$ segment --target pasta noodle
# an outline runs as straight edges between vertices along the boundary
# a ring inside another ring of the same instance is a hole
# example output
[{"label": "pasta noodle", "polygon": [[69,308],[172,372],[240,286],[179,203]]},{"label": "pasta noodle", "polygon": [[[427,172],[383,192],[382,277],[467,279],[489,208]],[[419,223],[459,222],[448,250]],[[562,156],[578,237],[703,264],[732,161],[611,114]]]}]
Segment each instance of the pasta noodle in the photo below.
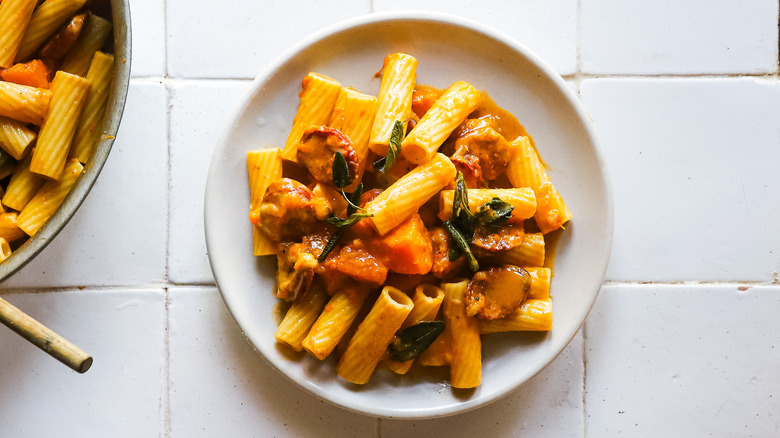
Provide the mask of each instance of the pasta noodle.
[{"label": "pasta noodle", "polygon": [[406,137],[401,145],[402,155],[409,162],[417,164],[423,163],[430,159],[454,129],[458,127],[481,102],[481,93],[470,84],[460,81],[451,85],[426,113],[419,122]]},{"label": "pasta noodle", "polygon": [[7,82],[0,81],[0,115],[26,123],[38,125],[42,124],[46,115],[49,105],[51,97],[51,91]]},{"label": "pasta noodle", "polygon": [[[498,198],[512,205],[513,209],[508,223],[521,223],[525,220],[533,216],[536,210],[536,199],[533,191],[529,188],[514,188],[510,189],[470,189],[467,191],[470,204],[475,208],[488,202],[494,198]],[[439,218],[444,221],[450,219],[452,212],[452,205],[454,197],[454,190],[442,190],[440,194]]]},{"label": "pasta noodle", "polygon": [[267,149],[247,153],[247,160],[250,188],[250,218],[255,218],[253,221],[253,243],[255,256],[270,255],[275,253],[275,248],[273,243],[260,229],[257,223],[257,211],[267,188],[272,182],[282,177],[282,163],[281,150],[277,148]]},{"label": "pasta noodle", "polygon": [[18,219],[18,225],[28,236],[33,236],[44,224],[62,203],[79,176],[83,171],[83,166],[75,159],[70,159],[66,165],[62,177],[60,181],[49,181],[44,184],[22,210],[19,214]]},{"label": "pasta noodle", "polygon": [[[86,19],[81,33],[75,45],[68,53],[62,61],[61,70],[79,76],[84,76],[94,63],[94,56],[99,49],[103,46],[104,42],[112,29],[112,24],[98,15],[90,14]],[[113,63],[113,56],[111,60]]]},{"label": "pasta noodle", "polygon": [[30,22],[37,0],[5,0],[0,5],[0,29],[4,29],[0,34],[0,68],[7,68],[12,66],[24,34]]},{"label": "pasta noodle", "polygon": [[380,234],[385,234],[394,228],[413,214],[434,195],[454,179],[457,171],[449,158],[442,154],[438,154],[426,164],[417,167],[394,183],[373,200],[366,205],[366,210],[374,216],[370,219]]},{"label": "pasta noodle", "polygon": [[333,107],[341,89],[341,85],[336,81],[328,77],[315,73],[311,73],[302,80],[302,90],[300,94],[300,103],[294,119],[292,128],[285,143],[281,156],[286,160],[297,162],[297,147],[305,130],[313,125],[321,125],[328,122]]},{"label": "pasta noodle", "polygon": [[[421,284],[416,287],[414,295],[412,299],[413,303],[413,308],[400,328],[403,329],[424,321],[431,321],[435,319],[439,311],[442,302],[444,298],[444,292],[437,286],[425,284]],[[385,357],[384,362],[391,370],[397,374],[405,374],[410,368],[415,360],[410,360],[402,362],[394,361]]]},{"label": "pasta noodle", "polygon": [[46,120],[42,126],[30,166],[31,171],[51,179],[58,180],[62,174],[78,121],[86,101],[91,82],[87,79],[67,73],[59,71],[52,82],[52,98],[47,115]]},{"label": "pasta noodle", "polygon": [[507,174],[511,183],[517,187],[530,187],[534,191],[537,201],[537,209],[534,217],[539,227],[544,234],[559,228],[572,217],[570,210],[566,207],[560,195],[553,185],[541,162],[538,153],[531,143],[528,137],[520,137],[511,143],[515,151],[507,169]]},{"label": "pasta noodle", "polygon": [[77,158],[80,162],[85,163],[89,160],[99,140],[100,136],[98,129],[102,121],[107,106],[110,88],[113,78],[113,71],[114,57],[101,52],[95,52],[85,78],[92,83],[80,118],[77,125],[69,154],[69,158]]},{"label": "pasta noodle", "polygon": [[29,166],[33,154],[28,154],[28,156],[21,162],[12,175],[5,193],[2,199],[2,204],[14,210],[21,211],[33,197],[44,182],[44,178],[30,171]]},{"label": "pasta noodle", "polygon": [[31,20],[21,41],[16,57],[16,61],[22,61],[27,59],[79,9],[86,3],[86,0],[46,0],[33,12]]},{"label": "pasta noodle", "polygon": [[38,135],[23,123],[4,117],[0,117],[0,147],[10,154],[15,159],[20,161],[27,151],[28,147]]},{"label": "pasta noodle", "polygon": [[376,366],[384,355],[387,347],[413,307],[413,301],[400,290],[386,285],[372,309],[358,328],[347,347],[337,366],[337,373],[344,379],[357,384],[363,384],[367,383]]},{"label": "pasta noodle", "polygon": [[386,57],[384,61],[382,80],[378,97],[378,109],[372,125],[369,148],[378,155],[386,155],[393,127],[396,121],[402,121],[406,128],[407,119],[412,116],[412,100],[416,76],[416,70],[418,62],[414,57],[401,53],[394,53]]}]

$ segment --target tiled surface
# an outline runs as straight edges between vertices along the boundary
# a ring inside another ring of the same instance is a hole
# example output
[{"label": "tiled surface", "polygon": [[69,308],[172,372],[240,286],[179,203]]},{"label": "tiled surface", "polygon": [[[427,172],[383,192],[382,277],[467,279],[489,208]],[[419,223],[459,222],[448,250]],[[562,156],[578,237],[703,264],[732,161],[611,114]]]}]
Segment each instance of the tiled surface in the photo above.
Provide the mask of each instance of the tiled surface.
[{"label": "tiled surface", "polygon": [[170,413],[171,437],[207,437],[220,436],[229,431],[231,436],[250,436],[303,437],[312,436],[335,437],[360,437],[373,436],[377,422],[372,418],[347,412],[326,403],[293,385],[261,358],[243,336],[222,302],[219,294],[215,288],[192,289],[180,288],[170,293],[169,315],[170,325],[170,389],[171,409]]},{"label": "tiled surface", "polygon": [[775,165],[780,161],[780,133],[777,122],[771,123],[767,116],[780,114],[780,84],[777,80],[728,78],[714,79],[653,79],[597,79],[584,81],[581,86],[581,98],[593,120],[602,141],[612,181],[615,200],[615,239],[607,279],[631,281],[768,281],[780,270],[780,230],[765,219],[777,215],[780,204],[780,176]]},{"label": "tiled surface", "polygon": [[772,73],[777,70],[778,4],[777,0],[726,0],[713,3],[707,0],[673,1],[669,0],[648,2],[616,0],[581,0],[581,44],[582,68],[585,73],[637,74]]},{"label": "tiled surface", "polygon": [[767,437],[780,435],[780,381],[776,378],[780,363],[780,328],[776,316],[780,311],[780,286],[739,287],[734,285],[707,286],[631,285],[605,286],[588,321],[586,332],[586,406],[588,431],[593,437],[642,436],[744,436]]},{"label": "tiled surface", "polygon": [[[0,294],[95,355],[96,363],[85,376],[71,372],[6,329],[0,332],[0,437],[55,436],[363,436],[380,438],[413,436],[580,437],[641,436],[779,436],[778,338],[780,234],[775,225],[780,214],[780,156],[777,0],[713,2],[623,2],[614,0],[397,2],[378,0],[348,0],[336,7],[328,2],[136,0],[132,2],[134,46],[133,73],[129,100],[118,139],[101,177],[81,209],[46,251],[2,287]],[[332,407],[287,382],[255,354],[234,323],[213,286],[204,246],[202,200],[207,168],[214,142],[252,77],[297,40],[337,21],[366,13],[413,8],[451,13],[498,28],[540,54],[579,92],[600,137],[614,188],[615,232],[608,282],[582,332],[549,367],[516,392],[486,407],[456,417],[410,422],[372,419]]]},{"label": "tiled surface", "polygon": [[249,87],[250,81],[196,81],[188,82],[172,81],[169,85],[171,96],[170,119],[171,193],[170,203],[171,207],[169,265],[170,281],[174,283],[214,283],[206,252],[203,223],[203,205],[207,172],[213,149],[222,130],[237,107],[240,99]]},{"label": "tiled surface", "polygon": [[86,291],[70,290],[58,292],[14,294],[3,297],[10,302],[89,352],[96,359],[91,369],[83,375],[72,372],[9,330],[0,330],[0,412],[1,436],[10,438],[58,436],[63,437],[91,436],[132,437],[156,437],[164,426],[163,404],[166,321],[163,290],[128,290],[119,291]]},{"label": "tiled surface", "polygon": [[234,0],[227,2],[198,2],[196,7],[191,0],[167,0],[168,72],[173,77],[202,78],[253,78],[267,65],[295,43],[314,32],[342,20],[370,12],[370,4],[365,0],[341,0],[337,4],[313,0],[301,0],[297,1],[277,0],[259,2],[252,0]]},{"label": "tiled surface", "polygon": [[543,58],[561,75],[575,74],[577,61],[577,0],[534,0],[518,2],[513,0],[500,0],[491,2],[434,0],[422,2],[411,0],[373,0],[374,12],[382,12],[404,10],[423,10],[455,15],[490,26],[514,38]]}]

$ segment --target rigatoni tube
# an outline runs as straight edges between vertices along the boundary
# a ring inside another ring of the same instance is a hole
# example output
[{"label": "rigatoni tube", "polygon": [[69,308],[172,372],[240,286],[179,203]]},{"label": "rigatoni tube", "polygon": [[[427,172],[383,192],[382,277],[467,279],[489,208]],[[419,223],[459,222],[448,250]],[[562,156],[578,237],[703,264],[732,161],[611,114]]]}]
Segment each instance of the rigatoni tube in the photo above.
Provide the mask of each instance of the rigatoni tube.
[{"label": "rigatoni tube", "polygon": [[[529,188],[514,188],[510,189],[468,189],[467,193],[470,209],[475,212],[484,204],[489,202],[496,197],[513,206],[509,223],[520,223],[533,216],[536,210],[536,199],[533,191]],[[439,218],[443,221],[448,220],[452,214],[452,206],[454,195],[454,190],[443,190],[440,194],[440,205]]]},{"label": "rigatoni tube", "polygon": [[0,5],[0,34],[0,68],[7,68],[13,66],[16,55],[25,32],[30,22],[37,0],[5,0]]},{"label": "rigatoni tube", "polygon": [[[412,298],[413,304],[413,308],[400,328],[401,330],[424,321],[430,321],[434,320],[438,313],[444,297],[444,292],[439,287],[428,284],[420,284],[415,288],[415,292]],[[406,374],[414,361],[413,359],[403,362],[397,362],[385,357],[384,362],[393,372],[400,374]]]},{"label": "rigatoni tube", "polygon": [[479,105],[482,99],[480,91],[470,84],[463,81],[458,81],[450,86],[444,93],[425,114],[416,126],[410,131],[401,144],[401,154],[403,158],[412,163],[419,164],[428,160],[438,149],[447,138]]},{"label": "rigatoni tube", "polygon": [[0,116],[3,116],[26,123],[31,123],[39,126],[43,123],[49,107],[51,96],[51,91],[9,82],[0,81]]},{"label": "rigatoni tube", "polygon": [[444,187],[454,180],[457,172],[455,167],[449,159],[438,152],[430,161],[417,167],[396,181],[374,199],[366,204],[365,209],[374,216],[370,218],[380,234],[385,234],[417,212],[420,207]]},{"label": "rigatoni tube", "polygon": [[284,318],[275,333],[275,337],[278,342],[287,345],[295,351],[302,351],[302,343],[310,329],[321,313],[329,297],[320,281],[314,281],[304,296],[296,300],[288,310]]},{"label": "rigatoni tube", "polygon": [[25,155],[28,147],[37,136],[35,132],[28,128],[24,123],[5,117],[0,116],[0,147],[10,154],[14,159],[19,160]]},{"label": "rigatoni tube", "polygon": [[48,178],[58,180],[62,174],[79,118],[86,102],[91,82],[87,79],[58,70],[51,85],[52,97],[46,119],[41,128],[30,166],[31,171]]},{"label": "rigatoni tube", "polygon": [[95,54],[103,45],[112,28],[112,24],[108,21],[97,15],[93,14],[89,14],[85,21],[84,26],[75,44],[68,52],[64,58],[60,68],[62,70],[76,75],[83,76],[88,73]]},{"label": "rigatoni tube", "polygon": [[450,377],[452,388],[473,388],[481,384],[481,342],[479,330],[479,324],[476,317],[471,317],[467,315],[464,298],[468,284],[468,279],[455,283],[446,283],[442,285],[445,296],[443,304],[443,313],[445,322],[450,328]]},{"label": "rigatoni tube", "polygon": [[387,154],[390,139],[395,122],[400,120],[406,129],[407,119],[412,116],[412,104],[414,88],[416,83],[416,69],[419,62],[410,55],[402,53],[393,53],[384,59],[382,79],[378,96],[378,109],[372,125],[369,146],[372,151],[378,155],[383,156]]},{"label": "rigatoni tube", "polygon": [[100,133],[98,129],[102,123],[107,106],[110,89],[114,74],[114,56],[97,51],[94,55],[86,76],[91,83],[89,93],[76,129],[69,154],[69,158],[78,158],[80,162],[86,163],[93,153],[100,138]]},{"label": "rigatoni tube", "polygon": [[16,57],[17,62],[26,60],[42,45],[46,42],[48,38],[61,28],[64,23],[79,9],[86,3],[86,0],[46,0],[34,11],[30,22],[20,44]]},{"label": "rigatoni tube", "polygon": [[559,228],[565,223],[572,218],[572,214],[564,202],[558,191],[554,186],[542,163],[536,150],[528,137],[523,136],[509,143],[513,150],[513,156],[508,165],[506,172],[511,184],[515,187],[530,187],[536,195],[537,208],[534,218],[541,231],[545,234]]},{"label": "rigatoni tube", "polygon": [[526,299],[519,308],[512,313],[501,319],[487,320],[479,320],[479,332],[484,334],[497,332],[518,331],[548,331],[552,329],[552,299],[548,297],[545,299]]},{"label": "rigatoni tube", "polygon": [[312,125],[325,125],[328,121],[333,107],[341,89],[340,83],[329,77],[316,73],[310,73],[302,80],[302,90],[299,95],[300,99],[299,105],[293,121],[293,125],[282,151],[282,156],[285,160],[297,162],[297,149],[304,131]]},{"label": "rigatoni tube", "polygon": [[275,254],[275,245],[259,227],[259,208],[268,186],[273,182],[282,178],[282,161],[281,150],[277,148],[271,148],[247,152],[247,165],[249,178],[250,196],[250,221],[253,225],[253,237],[254,255],[258,256]]},{"label": "rigatoni tube", "polygon": [[408,315],[412,311],[413,305],[412,299],[400,290],[390,286],[385,286],[371,310],[366,317],[357,328],[337,366],[337,373],[346,380],[358,384],[364,384],[368,382],[376,366],[384,356],[388,346]]},{"label": "rigatoni tube", "polygon": [[75,158],[68,161],[60,181],[48,181],[43,185],[32,199],[19,214],[18,221],[18,226],[28,235],[33,236],[60,206],[80,175],[83,171],[83,166]]}]

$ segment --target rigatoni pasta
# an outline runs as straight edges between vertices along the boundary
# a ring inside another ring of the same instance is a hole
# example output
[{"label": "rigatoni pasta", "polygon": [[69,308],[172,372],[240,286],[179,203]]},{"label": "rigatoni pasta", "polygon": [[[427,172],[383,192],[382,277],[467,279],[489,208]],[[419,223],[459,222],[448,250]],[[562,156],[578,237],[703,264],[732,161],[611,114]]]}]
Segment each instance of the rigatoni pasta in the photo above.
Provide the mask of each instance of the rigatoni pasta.
[{"label": "rigatoni pasta", "polygon": [[[95,14],[89,14],[77,41],[62,61],[61,70],[79,76],[85,76],[94,63],[94,56],[104,44],[106,39],[112,30],[112,26],[111,22]],[[113,56],[111,60],[113,63]]]},{"label": "rigatoni pasta", "polygon": [[31,20],[21,41],[16,57],[17,62],[26,60],[39,48],[78,10],[86,3],[86,0],[45,0],[41,5],[36,8],[32,15]]},{"label": "rigatoni pasta", "polygon": [[106,136],[101,132],[114,73],[114,56],[101,51],[111,47],[107,42],[113,26],[109,20],[98,15],[89,8],[102,8],[98,4],[84,0],[1,0],[0,5],[0,195],[2,199],[0,221],[0,238],[5,239],[13,251],[35,234],[56,211],[87,166],[98,142]]},{"label": "rigatoni pasta", "polygon": [[531,141],[524,128],[474,85],[459,81],[443,91],[417,84],[417,60],[410,55],[398,53],[386,57],[378,98],[316,72],[306,76],[292,130],[283,149],[269,148],[247,153],[250,195],[249,212],[256,254],[277,256],[277,297],[292,302],[275,334],[278,343],[322,361],[335,356],[336,372],[343,380],[360,385],[368,383],[383,365],[400,376],[416,366],[440,366],[449,368],[451,386],[457,390],[475,388],[482,382],[482,334],[509,331],[536,331],[552,329],[552,263],[544,236],[551,228],[539,210],[562,211],[543,186],[550,181],[534,148],[532,156],[517,152],[520,143]]},{"label": "rigatoni pasta", "polygon": [[303,79],[299,106],[293,122],[292,128],[285,143],[282,153],[283,158],[290,161],[297,162],[297,148],[306,129],[312,126],[325,124],[329,120],[331,112],[342,86],[336,81],[328,77],[315,73],[311,73]]},{"label": "rigatoni pasta", "polygon": [[89,93],[77,125],[68,157],[79,159],[80,162],[85,163],[89,160],[100,138],[99,128],[104,116],[108,101],[109,93],[114,74],[113,68],[114,62],[114,56],[99,51],[94,53],[91,63],[86,74],[86,78],[90,83]]},{"label": "rigatoni pasta", "polygon": [[31,171],[50,179],[58,180],[63,172],[78,121],[87,99],[91,83],[89,80],[66,72],[58,71],[52,83],[52,97],[44,124],[42,126],[30,166]]},{"label": "rigatoni pasta", "polygon": [[401,53],[393,53],[384,59],[382,80],[378,96],[378,109],[372,125],[369,148],[378,155],[386,155],[395,121],[402,121],[405,131],[407,122],[412,115],[412,101],[416,77],[416,70],[418,62],[413,56]]},{"label": "rigatoni pasta", "polygon": [[7,68],[13,65],[21,42],[29,23],[38,0],[5,0],[0,5],[0,27],[3,31],[0,34],[0,68]]}]

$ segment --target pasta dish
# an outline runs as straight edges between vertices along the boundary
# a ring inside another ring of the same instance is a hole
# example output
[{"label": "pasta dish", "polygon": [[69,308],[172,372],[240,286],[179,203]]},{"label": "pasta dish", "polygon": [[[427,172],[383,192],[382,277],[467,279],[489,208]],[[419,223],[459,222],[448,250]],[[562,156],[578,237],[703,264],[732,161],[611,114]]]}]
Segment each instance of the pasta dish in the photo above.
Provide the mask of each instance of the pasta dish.
[{"label": "pasta dish", "polygon": [[280,147],[254,150],[247,154],[250,194],[249,219],[253,228],[254,255],[277,257],[276,296],[290,304],[275,334],[276,341],[297,352],[304,351],[321,360],[335,355],[339,377],[356,384],[366,384],[380,363],[399,375],[407,373],[413,366],[448,366],[453,388],[475,388],[482,382],[481,346],[483,334],[512,331],[549,331],[552,327],[552,258],[545,255],[554,237],[572,216],[547,173],[531,137],[513,115],[499,107],[486,93],[461,80],[443,89],[417,84],[417,60],[408,54],[394,53],[384,59],[378,96],[366,94],[314,71],[303,78],[299,106],[286,142]]}]

